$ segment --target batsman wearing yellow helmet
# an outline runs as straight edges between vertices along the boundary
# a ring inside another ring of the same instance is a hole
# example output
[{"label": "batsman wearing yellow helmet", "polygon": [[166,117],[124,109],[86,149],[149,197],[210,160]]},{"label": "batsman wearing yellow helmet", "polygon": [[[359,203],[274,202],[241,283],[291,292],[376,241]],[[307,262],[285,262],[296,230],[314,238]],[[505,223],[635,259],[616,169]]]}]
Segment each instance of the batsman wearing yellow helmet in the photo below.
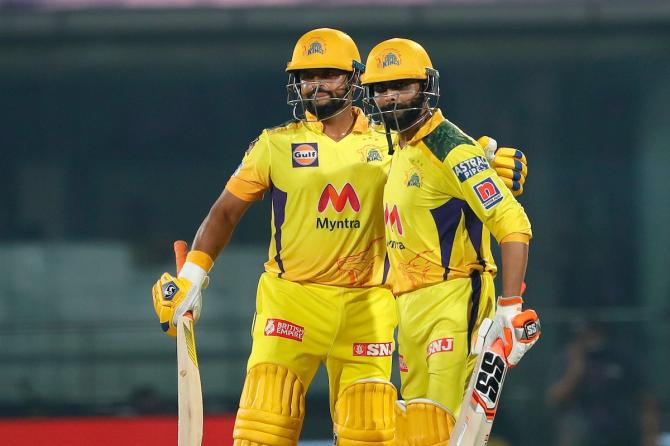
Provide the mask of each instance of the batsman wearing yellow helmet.
[{"label": "batsman wearing yellow helmet", "polygon": [[[178,279],[165,274],[154,289],[154,304],[166,331],[174,330],[174,316],[194,307],[196,317],[200,306],[200,285],[248,206],[269,192],[272,202],[272,231],[268,259],[258,285],[252,349],[233,434],[235,445],[291,446],[298,442],[305,412],[305,394],[320,364],[327,366],[335,434],[340,445],[390,445],[394,435],[394,404],[397,393],[390,380],[396,321],[395,302],[392,293],[381,285],[385,254],[382,196],[390,159],[384,136],[371,130],[364,112],[351,104],[361,94],[360,77],[363,67],[357,46],[347,34],[333,29],[316,29],[301,36],[288,63],[288,101],[296,120],[264,131],[250,145],[241,163],[197,232],[191,253]],[[166,298],[160,291],[173,282],[180,290]]]},{"label": "batsman wearing yellow helmet", "polygon": [[[269,192],[272,202],[272,231],[268,258],[258,286],[252,348],[233,436],[236,445],[288,446],[297,444],[303,421],[305,394],[321,362],[326,366],[329,378],[331,410],[338,445],[390,445],[394,438],[394,404],[397,392],[390,382],[393,334],[397,321],[393,294],[382,285],[386,262],[382,197],[390,160],[385,135],[372,130],[364,113],[352,104],[361,93],[360,76],[364,69],[355,42],[345,33],[331,29],[315,29],[299,38],[286,69],[289,79],[286,89],[295,120],[264,131],[250,145],[241,163],[199,229],[184,267],[177,278],[165,273],[153,288],[154,305],[163,329],[170,335],[174,332],[174,319],[188,310],[199,317],[202,285],[215,259],[228,242],[233,231],[250,204]],[[509,170],[510,181],[523,181],[525,169]]]},{"label": "batsman wearing yellow helmet", "polygon": [[[487,160],[485,149],[444,117],[437,107],[439,96],[439,76],[425,50],[418,43],[405,39],[390,39],[374,47],[367,58],[366,71],[362,78],[365,93],[364,104],[371,119],[396,132],[398,151],[394,154],[384,193],[384,214],[389,265],[387,280],[397,297],[399,324],[398,340],[401,357],[402,396],[407,400],[406,409],[399,405],[399,415],[405,419],[407,430],[399,428],[399,443],[406,441],[415,446],[445,444],[453,427],[475,360],[470,350],[471,338],[485,318],[494,318],[495,296],[493,280],[496,270],[490,247],[490,233],[500,242],[503,268],[502,292],[495,317],[515,335],[513,319],[521,312],[521,290],[526,268],[531,227],[525,212]],[[534,343],[511,336],[508,361],[514,365]]]}]

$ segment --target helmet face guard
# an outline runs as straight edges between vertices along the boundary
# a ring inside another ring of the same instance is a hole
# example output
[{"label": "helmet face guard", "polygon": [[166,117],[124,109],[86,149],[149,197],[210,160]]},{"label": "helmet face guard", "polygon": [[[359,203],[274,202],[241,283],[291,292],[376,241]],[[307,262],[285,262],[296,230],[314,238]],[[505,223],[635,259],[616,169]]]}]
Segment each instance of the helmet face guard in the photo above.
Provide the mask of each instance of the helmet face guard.
[{"label": "helmet face guard", "polygon": [[[320,87],[320,81],[309,82],[317,85],[316,86],[310,97],[304,97],[301,90],[300,70],[289,71],[288,80],[286,85],[287,97],[287,104],[291,107],[294,118],[301,121],[310,122],[322,121],[338,115],[344,111],[348,105],[359,100],[363,93],[363,89],[360,83],[360,75],[364,72],[365,68],[363,64],[354,60],[352,63],[352,70],[345,79],[343,83],[346,87],[346,92],[340,97],[332,97],[328,99],[328,104],[324,106],[316,106],[317,100],[324,100],[321,98],[317,99],[316,96],[319,92]],[[321,113],[318,108],[322,108]]]},{"label": "helmet face guard", "polygon": [[[409,107],[402,106],[400,109],[398,102],[394,102],[392,107],[387,109],[382,110],[375,99],[374,82],[365,86],[363,102],[365,113],[374,124],[383,124],[387,134],[391,130],[402,132],[410,129],[422,123],[437,107],[440,95],[439,88],[439,75],[438,71],[432,68],[426,68],[426,80],[416,79],[423,83],[423,89],[417,94],[416,99]],[[399,119],[398,111],[409,118],[400,117]],[[421,113],[427,111],[429,113]]]}]

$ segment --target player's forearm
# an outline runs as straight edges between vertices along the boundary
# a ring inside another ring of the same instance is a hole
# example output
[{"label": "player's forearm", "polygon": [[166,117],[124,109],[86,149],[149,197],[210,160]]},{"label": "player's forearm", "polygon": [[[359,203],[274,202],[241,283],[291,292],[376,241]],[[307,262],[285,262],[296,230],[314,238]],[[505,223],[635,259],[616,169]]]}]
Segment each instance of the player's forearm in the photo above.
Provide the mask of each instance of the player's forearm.
[{"label": "player's forearm", "polygon": [[214,204],[198,230],[192,245],[192,249],[204,252],[214,260],[229,242],[233,232],[240,220],[242,216],[251,203],[241,200],[225,189],[221,195]]},{"label": "player's forearm", "polygon": [[501,243],[502,267],[502,297],[517,296],[521,295],[521,290],[525,275],[528,257],[528,244],[523,242],[515,241],[505,241]]}]

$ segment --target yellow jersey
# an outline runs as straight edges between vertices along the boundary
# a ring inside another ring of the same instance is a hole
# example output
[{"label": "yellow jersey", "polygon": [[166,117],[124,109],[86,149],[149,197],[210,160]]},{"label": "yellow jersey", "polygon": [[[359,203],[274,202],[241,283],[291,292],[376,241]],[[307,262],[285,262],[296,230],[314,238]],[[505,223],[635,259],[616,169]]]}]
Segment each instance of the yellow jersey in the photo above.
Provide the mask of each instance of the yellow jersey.
[{"label": "yellow jersey", "polygon": [[385,136],[373,130],[361,109],[353,108],[356,118],[352,132],[337,142],[323,134],[323,123],[295,121],[276,128],[264,130],[247,151],[240,166],[227,183],[226,189],[242,200],[251,201],[261,199],[266,191],[270,191],[272,202],[272,234],[265,271],[291,281],[350,287],[377,286],[381,284],[385,250],[382,198],[390,160]]},{"label": "yellow jersey", "polygon": [[389,262],[384,271],[384,281],[390,285],[396,295],[457,277],[468,277],[475,271],[488,271],[495,275],[496,269],[490,246],[490,233],[499,241],[513,233],[524,234],[528,241],[532,235],[530,223],[523,209],[487,162],[483,149],[471,138],[450,122],[437,110],[406,145],[394,154],[384,193],[384,218],[386,226],[386,242]]}]

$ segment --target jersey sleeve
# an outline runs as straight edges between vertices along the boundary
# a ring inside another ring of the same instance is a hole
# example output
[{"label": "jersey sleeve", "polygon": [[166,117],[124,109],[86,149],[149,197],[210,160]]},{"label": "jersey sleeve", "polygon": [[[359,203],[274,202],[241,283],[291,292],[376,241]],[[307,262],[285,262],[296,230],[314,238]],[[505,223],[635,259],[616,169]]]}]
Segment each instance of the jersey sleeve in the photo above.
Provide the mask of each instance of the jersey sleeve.
[{"label": "jersey sleeve", "polygon": [[444,161],[444,165],[452,181],[460,191],[463,199],[467,202],[477,216],[491,232],[498,242],[522,238],[508,237],[513,234],[525,235],[526,240],[531,239],[532,234],[530,222],[523,208],[489,164],[482,149],[468,144],[462,144],[449,151]]},{"label": "jersey sleeve", "polygon": [[228,181],[225,188],[235,196],[245,201],[254,201],[262,199],[264,192],[268,190],[271,184],[270,173],[271,160],[270,153],[270,145],[268,139],[267,132],[263,132],[259,137],[250,144],[239,166]]}]

